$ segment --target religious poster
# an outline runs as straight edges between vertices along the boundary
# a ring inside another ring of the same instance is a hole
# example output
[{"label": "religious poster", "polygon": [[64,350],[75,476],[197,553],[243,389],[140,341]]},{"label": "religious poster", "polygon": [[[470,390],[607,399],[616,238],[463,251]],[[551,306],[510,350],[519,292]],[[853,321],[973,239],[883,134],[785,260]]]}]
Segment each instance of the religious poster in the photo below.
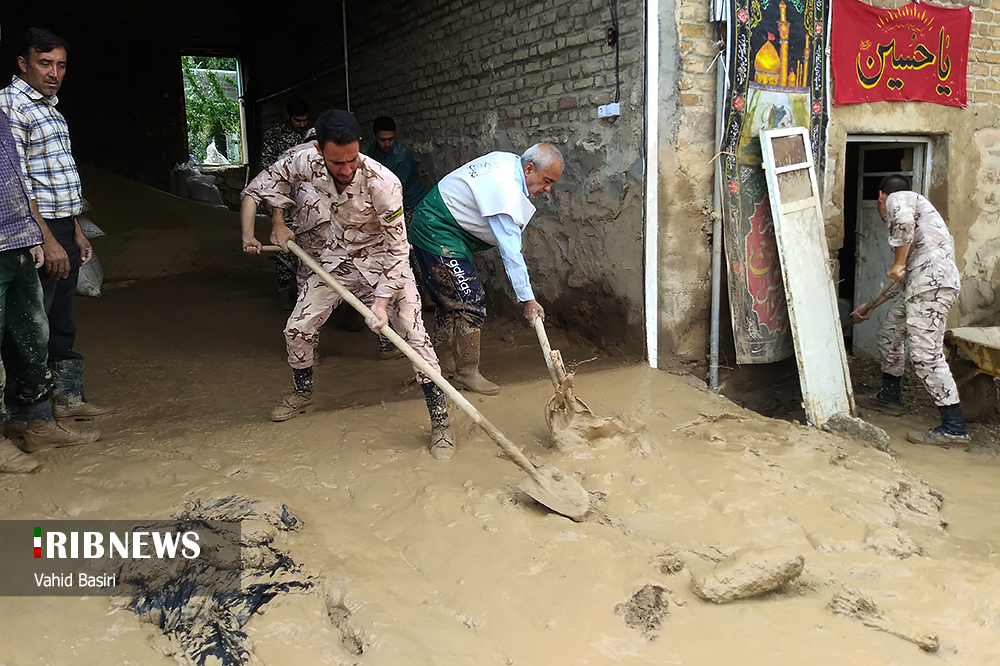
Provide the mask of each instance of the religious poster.
[{"label": "religious poster", "polygon": [[735,0],[731,8],[727,104],[721,153],[724,188],[723,214],[730,303],[737,363],[754,364],[780,361],[794,352],[759,138],[761,130],[794,126],[808,128],[815,164],[822,168],[826,125],[826,84],[824,54],[826,46],[826,0]]},{"label": "religious poster", "polygon": [[924,3],[912,2],[896,9],[877,8],[856,0],[834,0],[831,46],[831,66],[834,85],[834,103],[838,105],[874,101],[922,101],[961,107],[967,104],[966,80],[972,13],[969,8],[943,8]]}]

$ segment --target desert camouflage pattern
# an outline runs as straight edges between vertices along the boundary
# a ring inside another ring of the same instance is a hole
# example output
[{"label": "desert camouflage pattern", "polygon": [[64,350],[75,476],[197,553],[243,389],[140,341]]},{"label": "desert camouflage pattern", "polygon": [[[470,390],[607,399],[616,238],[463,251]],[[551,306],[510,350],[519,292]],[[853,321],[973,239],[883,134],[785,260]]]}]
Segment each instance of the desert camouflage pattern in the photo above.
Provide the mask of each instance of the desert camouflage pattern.
[{"label": "desert camouflage pattern", "polygon": [[[435,368],[439,366],[421,317],[421,304],[409,259],[409,249],[402,205],[402,188],[397,176],[377,162],[359,154],[359,164],[351,184],[342,192],[338,192],[315,143],[307,143],[283,154],[279,160],[259,174],[242,193],[257,201],[294,212],[296,227],[296,243],[370,308],[376,297],[390,298],[389,325]],[[296,369],[311,367],[313,359],[313,339],[319,329],[342,299],[305,265],[299,265],[297,277],[299,288],[298,299],[285,328],[289,364]],[[415,368],[419,383],[431,381]]]},{"label": "desert camouflage pattern", "polygon": [[958,290],[960,286],[960,276],[955,261],[954,241],[942,217],[927,199],[911,190],[891,193],[886,200],[886,223],[891,247],[910,246],[906,264],[905,297],[910,298],[925,291],[946,288]]},{"label": "desert camouflage pattern", "polygon": [[[314,339],[332,312],[344,300],[308,267],[302,266],[299,273],[299,297],[284,329],[289,364],[294,370],[313,366]],[[404,260],[403,288],[395,293],[388,307],[389,326],[398,334],[435,370],[440,371],[440,367],[422,318],[422,306],[414,279],[408,265]],[[297,242],[307,242],[320,250],[308,250],[327,271],[370,308],[374,303],[376,293],[368,278],[361,273],[353,263],[342,261],[323,239],[324,225],[307,234],[297,236]],[[431,382],[414,364],[413,368],[418,382],[424,384]]]},{"label": "desert camouflage pattern", "polygon": [[[402,205],[402,189],[398,178],[389,170],[376,161],[359,154],[359,164],[352,182],[342,193],[338,192],[315,143],[310,142],[286,153],[276,162],[257,176],[242,193],[259,202],[263,201],[274,207],[293,210],[297,234],[309,233],[320,225],[328,225],[323,246],[326,255],[334,269],[342,262],[351,262],[374,289],[376,297],[390,297],[403,288],[404,276],[413,281],[408,259],[409,249]],[[309,271],[307,267],[300,267],[300,273]]]},{"label": "desert camouflage pattern", "polygon": [[956,384],[944,356],[943,345],[947,316],[958,295],[958,289],[945,287],[923,291],[909,298],[898,298],[893,304],[882,323],[877,338],[882,364],[882,371],[895,376],[903,376],[905,368],[905,351],[904,344],[908,344],[913,368],[937,406],[953,405],[960,402]]}]

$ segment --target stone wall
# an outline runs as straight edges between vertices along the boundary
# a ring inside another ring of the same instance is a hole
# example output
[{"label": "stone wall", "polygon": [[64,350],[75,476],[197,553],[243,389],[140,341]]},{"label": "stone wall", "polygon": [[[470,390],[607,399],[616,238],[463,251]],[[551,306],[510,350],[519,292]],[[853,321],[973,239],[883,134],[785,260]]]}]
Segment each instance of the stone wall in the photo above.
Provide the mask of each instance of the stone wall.
[{"label": "stone wall", "polygon": [[[396,118],[399,138],[413,149],[430,184],[465,162],[494,149],[519,153],[538,141],[554,142],[563,152],[567,167],[553,194],[535,199],[538,210],[525,236],[525,255],[536,296],[552,318],[612,348],[642,351],[643,238],[643,2],[619,0],[621,117],[598,120],[597,107],[615,100],[615,50],[605,43],[611,18],[607,0],[459,0],[416,3],[399,0],[386,0],[375,6],[355,7],[348,19],[352,108],[367,134],[374,118],[384,114]],[[480,257],[493,308],[513,313],[519,312],[495,250]]]}]

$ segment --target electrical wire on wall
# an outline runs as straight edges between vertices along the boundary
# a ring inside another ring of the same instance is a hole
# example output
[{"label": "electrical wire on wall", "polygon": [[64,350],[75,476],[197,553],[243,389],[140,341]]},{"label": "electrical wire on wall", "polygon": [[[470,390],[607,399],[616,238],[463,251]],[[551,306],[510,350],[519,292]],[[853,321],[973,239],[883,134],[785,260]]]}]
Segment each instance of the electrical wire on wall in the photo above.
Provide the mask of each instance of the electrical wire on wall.
[{"label": "electrical wire on wall", "polygon": [[609,0],[609,7],[611,14],[611,25],[608,29],[607,38],[607,45],[615,47],[615,90],[614,103],[620,102],[620,68],[619,63],[620,55],[619,32],[618,0]]}]

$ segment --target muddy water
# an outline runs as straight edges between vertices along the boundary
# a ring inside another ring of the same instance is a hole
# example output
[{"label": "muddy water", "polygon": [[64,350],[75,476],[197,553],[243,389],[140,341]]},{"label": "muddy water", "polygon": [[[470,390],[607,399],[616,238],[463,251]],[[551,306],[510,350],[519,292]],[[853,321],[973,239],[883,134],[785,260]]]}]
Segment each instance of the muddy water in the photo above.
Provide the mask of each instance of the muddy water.
[{"label": "muddy water", "polygon": [[[547,450],[543,407],[552,390],[546,379],[505,388],[501,396],[474,403],[536,462],[550,461],[602,497],[592,518],[579,524],[542,510],[512,489],[522,475],[466,417],[456,418],[461,443],[454,461],[435,462],[422,448],[429,431],[424,404],[413,401],[318,413],[280,425],[255,420],[220,428],[198,419],[177,436],[137,432],[78,449],[44,454],[45,470],[29,477],[3,477],[3,518],[165,517],[188,498],[240,494],[286,504],[304,523],[283,545],[350,613],[346,623],[364,642],[361,657],[347,653],[320,592],[281,595],[245,626],[264,664],[726,664],[976,664],[1000,663],[1000,579],[992,546],[1000,541],[995,480],[999,465],[954,450],[918,449],[896,443],[901,461],[854,442],[788,423],[763,419],[668,373],[631,367],[579,375],[575,391],[598,413],[617,416],[641,434],[633,441],[604,441],[596,447],[559,452]],[[155,649],[155,631],[103,598],[4,599],[0,606],[2,664],[174,664]],[[710,572],[716,561],[740,548],[793,547],[805,557],[805,571],[795,583],[767,597],[719,606],[702,601],[689,592],[690,576]],[[937,656],[826,609],[841,584],[866,594],[900,630],[938,634],[942,648]],[[645,636],[613,611],[647,583],[670,589],[668,615],[659,629]],[[660,571],[657,555],[673,551],[686,567],[674,575]],[[914,471],[923,473],[946,499],[939,513],[931,488]]]}]

